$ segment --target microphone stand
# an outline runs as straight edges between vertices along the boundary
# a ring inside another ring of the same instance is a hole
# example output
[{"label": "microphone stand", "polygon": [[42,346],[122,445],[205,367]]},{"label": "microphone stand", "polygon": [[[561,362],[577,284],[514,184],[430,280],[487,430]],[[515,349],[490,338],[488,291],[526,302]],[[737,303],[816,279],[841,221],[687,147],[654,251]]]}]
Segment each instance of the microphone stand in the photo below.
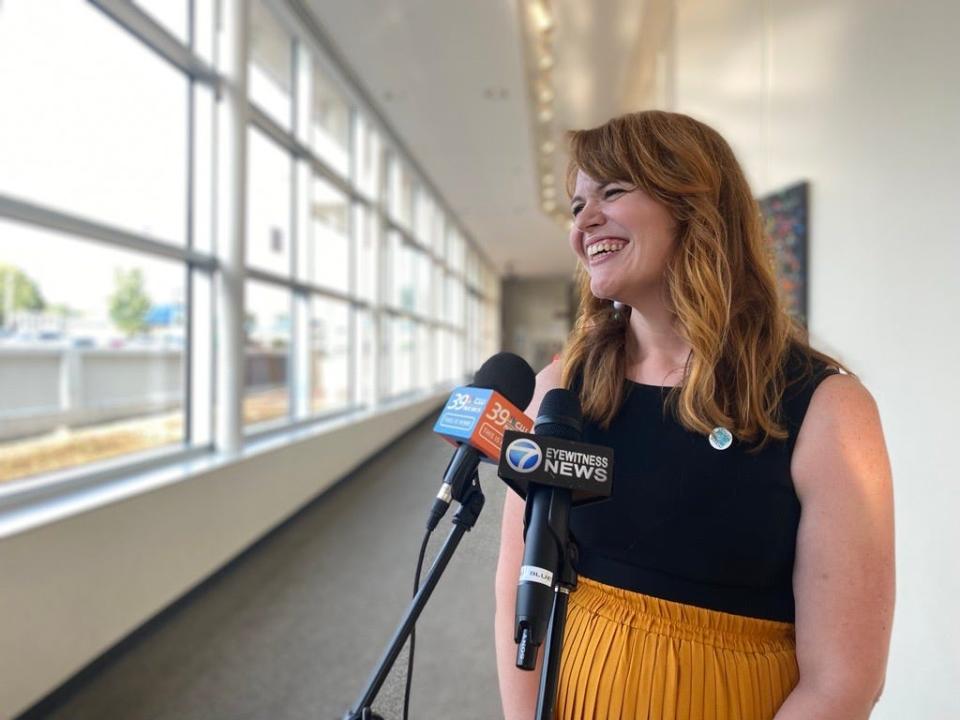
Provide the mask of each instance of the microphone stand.
[{"label": "microphone stand", "polygon": [[483,507],[485,500],[479,481],[479,473],[474,469],[469,486],[462,492],[462,499],[458,498],[458,492],[454,491],[454,498],[462,504],[452,520],[453,526],[419,590],[408,607],[377,667],[369,679],[366,687],[350,711],[344,716],[343,720],[384,720],[372,711],[372,704],[386,679],[401,650],[411,633],[415,624],[464,534],[473,527]]},{"label": "microphone stand", "polygon": [[577,561],[577,547],[568,535],[566,545],[561,554],[559,576],[544,645],[544,660],[542,666],[535,720],[553,720],[557,693],[557,682],[560,666],[569,595],[577,587],[577,574],[575,568]]}]

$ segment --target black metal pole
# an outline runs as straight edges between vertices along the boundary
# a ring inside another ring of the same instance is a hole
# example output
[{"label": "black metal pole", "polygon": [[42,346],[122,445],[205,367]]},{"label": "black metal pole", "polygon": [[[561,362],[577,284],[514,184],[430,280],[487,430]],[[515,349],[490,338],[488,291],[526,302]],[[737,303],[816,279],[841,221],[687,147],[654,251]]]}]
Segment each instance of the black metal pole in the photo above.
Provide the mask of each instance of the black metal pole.
[{"label": "black metal pole", "polygon": [[561,555],[561,565],[545,643],[535,720],[553,720],[557,695],[558,679],[562,654],[569,594],[577,585],[577,576],[576,569],[578,553],[576,544],[569,537]]},{"label": "black metal pole", "polygon": [[370,678],[365,689],[351,711],[346,714],[343,720],[365,720],[378,717],[370,712],[370,708],[407,640],[415,624],[464,534],[473,527],[483,507],[485,499],[479,484],[475,483],[466,491],[462,505],[452,521],[454,526],[450,532],[428,573],[422,586],[412,601],[380,661]]},{"label": "black metal pole", "polygon": [[544,660],[538,693],[538,702],[536,716],[537,720],[552,720],[557,696],[557,683],[560,665],[565,627],[569,591],[564,588],[557,589],[544,650]]}]

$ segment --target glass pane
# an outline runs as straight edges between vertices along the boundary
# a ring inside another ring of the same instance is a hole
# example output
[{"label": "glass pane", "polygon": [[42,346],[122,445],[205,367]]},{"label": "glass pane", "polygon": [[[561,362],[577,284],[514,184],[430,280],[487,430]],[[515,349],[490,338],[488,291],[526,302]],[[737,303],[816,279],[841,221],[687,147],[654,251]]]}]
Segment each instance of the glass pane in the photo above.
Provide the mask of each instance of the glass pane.
[{"label": "glass pane", "polygon": [[370,302],[375,302],[378,296],[377,280],[378,276],[379,219],[375,213],[360,203],[354,203],[354,234],[357,244],[356,278],[354,286],[359,297]]},{"label": "glass pane", "polygon": [[389,395],[394,396],[410,391],[412,387],[412,377],[414,353],[414,325],[412,321],[402,318],[398,319],[394,318],[391,323],[391,331],[389,360],[391,369]]},{"label": "glass pane", "polygon": [[0,220],[0,482],[182,442],[184,437],[183,404],[184,316],[186,270],[180,263],[153,258],[21,224]]},{"label": "glass pane", "polygon": [[465,341],[462,333],[452,333],[452,358],[451,358],[453,377],[453,381],[458,384],[463,384],[466,380],[466,372],[464,347]]},{"label": "glass pane", "polygon": [[375,398],[375,355],[376,351],[375,334],[375,326],[371,313],[364,310],[355,310],[356,315],[355,334],[356,360],[356,369],[355,373],[357,386],[356,393],[356,402],[365,405],[372,404]]},{"label": "glass pane", "polygon": [[445,222],[445,216],[443,210],[436,204],[432,213],[431,228],[431,239],[430,244],[436,257],[442,259],[444,258],[445,249],[444,244]]},{"label": "glass pane", "polygon": [[315,413],[324,412],[346,406],[349,401],[349,324],[348,320],[349,306],[344,302],[315,296],[311,313],[311,367],[312,379],[311,410]]},{"label": "glass pane", "polygon": [[448,275],[446,279],[446,290],[444,303],[446,311],[446,315],[445,320],[457,327],[462,327],[464,320],[464,287],[461,281],[456,276]]},{"label": "glass pane", "polygon": [[448,228],[447,243],[447,263],[450,269],[454,272],[462,274],[464,272],[465,252],[465,242],[461,234],[455,228]]},{"label": "glass pane", "polygon": [[290,241],[292,157],[258,130],[251,127],[248,131],[249,154],[248,167],[247,236],[247,266],[286,276],[290,275],[291,268]]},{"label": "glass pane", "polygon": [[348,229],[349,200],[344,194],[323,178],[315,175],[311,184],[310,209],[310,251],[312,273],[309,279],[321,286],[344,292],[349,290],[350,271],[349,258],[350,243]]},{"label": "glass pane", "polygon": [[345,177],[349,175],[350,110],[349,106],[321,65],[314,58],[313,62],[311,115],[309,143],[319,156]]},{"label": "glass pane", "polygon": [[355,123],[356,184],[360,191],[368,197],[375,200],[380,197],[380,180],[383,149],[379,134],[361,115],[357,114]]},{"label": "glass pane", "polygon": [[389,184],[389,211],[392,218],[402,226],[409,228],[411,224],[413,182],[410,176],[398,161],[394,158],[390,163]]},{"label": "glass pane", "polygon": [[291,37],[272,13],[262,2],[256,0],[250,4],[250,33],[249,98],[284,128],[291,129],[292,111],[292,90],[293,42]]},{"label": "glass pane", "polygon": [[499,316],[499,307],[493,303],[484,303],[481,362],[492,355],[498,350]]},{"label": "glass pane", "polygon": [[472,248],[468,248],[466,255],[466,276],[469,286],[478,290],[480,289],[480,260],[478,255]]},{"label": "glass pane", "polygon": [[415,283],[416,301],[415,308],[417,313],[423,316],[429,316],[432,310],[431,303],[432,270],[433,262],[429,256],[419,251],[414,251],[415,275]]},{"label": "glass pane", "polygon": [[207,87],[197,83],[194,87],[194,135],[195,139],[193,169],[194,174],[193,191],[193,248],[203,252],[212,252],[214,247],[213,231],[214,166],[215,155],[214,140],[215,105],[216,101],[213,92]]},{"label": "glass pane", "polygon": [[139,5],[142,9],[178,39],[185,44],[188,42],[188,0],[134,0],[135,4]]},{"label": "glass pane", "polygon": [[454,375],[452,361],[452,333],[446,329],[439,329],[438,366],[439,381],[446,382],[452,381]]},{"label": "glass pane", "polygon": [[422,324],[417,324],[417,359],[415,365],[415,389],[427,389],[434,383],[434,375],[435,355],[433,351],[433,336],[434,332],[429,326]]},{"label": "glass pane", "polygon": [[441,322],[445,320],[446,311],[444,302],[445,280],[446,275],[441,265],[437,264],[433,264],[432,271],[433,279],[431,287],[431,318]]},{"label": "glass pane", "polygon": [[288,417],[289,407],[288,375],[291,334],[291,296],[288,290],[252,281],[246,283],[245,342],[245,375],[243,413],[245,425]]},{"label": "glass pane", "polygon": [[419,188],[414,195],[414,234],[418,241],[429,249],[432,245],[432,239],[431,235],[434,210],[434,202],[432,198],[423,188]]},{"label": "glass pane", "polygon": [[480,362],[480,336],[481,328],[480,321],[481,305],[477,297],[472,294],[467,294],[467,322],[466,326],[467,334],[467,366],[472,373],[479,367]]},{"label": "glass pane", "polygon": [[185,77],[88,2],[0,2],[0,97],[4,98],[0,121],[0,191],[162,240],[184,244],[186,229],[187,112],[188,84]]},{"label": "glass pane", "polygon": [[416,296],[415,281],[415,258],[416,251],[406,244],[400,234],[396,232],[391,232],[389,240],[389,263],[388,274],[392,285],[391,303],[394,307],[412,312],[415,311]]},{"label": "glass pane", "polygon": [[[194,50],[202,60],[211,65],[215,63],[214,51],[216,43],[217,25],[217,11],[220,0],[193,0],[195,24]],[[153,0],[159,3],[161,0]]]}]

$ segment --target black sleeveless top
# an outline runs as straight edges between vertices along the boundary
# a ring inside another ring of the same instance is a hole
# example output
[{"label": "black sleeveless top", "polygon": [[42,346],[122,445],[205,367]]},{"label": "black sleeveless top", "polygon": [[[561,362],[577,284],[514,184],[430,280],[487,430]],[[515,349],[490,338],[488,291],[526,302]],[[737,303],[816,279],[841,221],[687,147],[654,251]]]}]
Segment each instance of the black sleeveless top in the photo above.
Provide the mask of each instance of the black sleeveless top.
[{"label": "black sleeveless top", "polygon": [[727,449],[715,449],[706,436],[688,431],[662,408],[669,389],[626,381],[626,399],[608,431],[589,421],[584,424],[583,441],[614,448],[613,492],[609,499],[571,509],[570,528],[579,550],[578,573],[599,582],[678,602],[740,615],[789,622],[794,622],[793,569],[801,507],[792,483],[790,465],[795,441],[815,388],[826,376],[839,372],[814,361],[812,376],[804,373],[798,351],[792,351],[787,367],[787,388],[781,401],[789,437],[783,441],[771,440],[760,454],[747,455],[748,447],[735,438]]}]

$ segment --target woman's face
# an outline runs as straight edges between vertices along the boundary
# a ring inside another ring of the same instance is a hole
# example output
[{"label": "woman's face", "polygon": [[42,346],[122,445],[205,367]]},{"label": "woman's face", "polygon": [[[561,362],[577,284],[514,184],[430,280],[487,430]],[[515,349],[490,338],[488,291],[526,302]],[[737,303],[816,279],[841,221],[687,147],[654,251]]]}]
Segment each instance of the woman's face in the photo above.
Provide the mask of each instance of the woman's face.
[{"label": "woman's face", "polygon": [[639,188],[632,188],[629,183],[617,181],[601,184],[578,170],[571,207],[574,218],[570,238],[571,247],[591,276],[591,291],[597,297],[634,304],[651,291],[659,292],[665,268],[676,244],[675,233],[676,224],[667,208]]}]

